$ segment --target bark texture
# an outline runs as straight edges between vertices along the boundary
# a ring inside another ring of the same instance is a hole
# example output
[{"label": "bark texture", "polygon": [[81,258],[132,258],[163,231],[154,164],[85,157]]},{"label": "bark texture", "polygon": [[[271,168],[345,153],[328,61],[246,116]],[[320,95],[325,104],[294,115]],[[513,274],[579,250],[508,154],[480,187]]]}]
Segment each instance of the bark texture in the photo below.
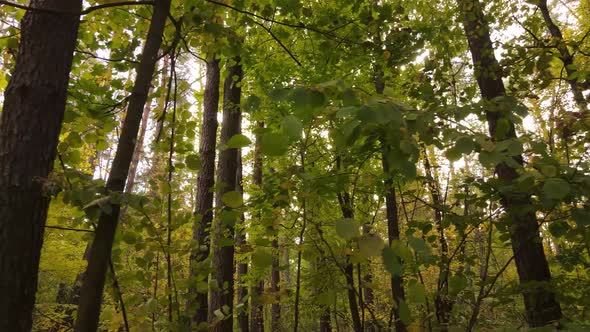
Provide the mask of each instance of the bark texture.
[{"label": "bark texture", "polygon": [[[135,147],[141,120],[155,68],[168,14],[170,9],[171,0],[157,0],[155,4],[151,21],[142,55],[142,59],[138,67],[134,87],[131,96],[116,152],[107,183],[106,188],[109,193],[120,193],[124,190]],[[111,255],[111,251],[119,218],[120,204],[110,204],[110,213],[101,212],[93,243],[89,256],[86,279],[82,287],[75,330],[79,332],[93,332],[97,330],[99,318],[106,272]]]},{"label": "bark texture", "polygon": [[[512,246],[523,294],[527,321],[530,327],[547,325],[559,320],[562,316],[561,309],[550,286],[551,277],[549,268],[538,231],[538,226],[535,213],[532,209],[529,195],[506,192],[502,197],[502,204],[505,209],[512,224],[510,231]],[[484,17],[481,4],[476,0],[461,0],[459,4],[464,19],[463,23],[474,65],[476,78],[483,98],[489,100],[505,95],[506,91],[501,78],[501,71],[497,60],[494,55],[494,49],[490,38],[489,27]],[[497,165],[495,170],[499,179],[506,183],[510,183],[519,176],[516,169],[502,163]],[[500,116],[499,112],[486,112],[490,136],[496,139],[496,129]],[[506,135],[500,139],[517,138],[514,125],[511,121],[510,127]],[[522,165],[522,156],[516,156],[514,161]]]},{"label": "bark texture", "polygon": [[[21,39],[13,75],[4,93],[4,101],[0,121],[0,331],[30,331],[32,323],[32,312],[34,306],[40,255],[50,196],[54,190],[48,175],[52,171],[65,107],[68,83],[79,24],[79,16],[68,14],[63,15],[37,11],[27,11],[21,22]],[[80,12],[82,0],[31,0],[30,7],[67,12]]]},{"label": "bark texture", "polygon": [[[220,245],[220,239],[234,239],[234,226],[230,223],[220,221],[215,223],[214,234],[213,263],[214,277],[217,287],[210,292],[209,313],[209,321],[213,322],[212,332],[233,332],[233,310],[234,288],[234,255],[235,245]],[[231,137],[240,133],[240,127],[241,113],[239,109],[241,93],[240,83],[243,75],[239,57],[232,59],[235,64],[228,67],[228,75],[224,83],[223,121],[220,136],[220,144],[225,145]],[[221,198],[227,192],[235,191],[237,186],[238,149],[232,148],[227,148],[220,152],[217,181],[220,186],[216,199],[216,206],[221,214],[223,210],[228,210],[232,209],[225,204]],[[226,315],[231,317],[216,322],[215,310],[220,310]],[[223,312],[224,307],[229,308],[229,312]]]},{"label": "bark texture", "polygon": [[[206,83],[205,87],[203,117],[201,127],[199,152],[202,164],[197,176],[197,183],[196,206],[194,213],[196,219],[193,229],[193,238],[195,247],[191,253],[190,271],[192,277],[196,279],[204,277],[199,272],[199,266],[209,257],[210,249],[210,229],[213,218],[213,211],[212,213],[214,195],[212,191],[215,181],[215,166],[216,146],[218,122],[217,117],[219,101],[220,73],[219,60],[212,57],[206,65]],[[194,290],[189,293],[193,296],[189,302],[189,307],[192,312],[191,320],[194,325],[208,320],[208,293],[199,293]]]}]

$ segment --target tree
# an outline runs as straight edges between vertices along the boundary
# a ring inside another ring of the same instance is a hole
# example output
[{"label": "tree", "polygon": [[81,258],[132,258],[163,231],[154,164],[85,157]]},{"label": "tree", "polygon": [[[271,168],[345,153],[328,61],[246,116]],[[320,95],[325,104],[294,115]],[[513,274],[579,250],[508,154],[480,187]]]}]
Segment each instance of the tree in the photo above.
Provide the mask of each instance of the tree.
[{"label": "tree", "polygon": [[31,329],[33,308],[37,286],[37,277],[45,224],[50,197],[55,194],[55,187],[50,176],[53,167],[62,121],[66,107],[67,89],[80,18],[76,13],[80,13],[82,2],[77,0],[57,1],[47,1],[33,0],[21,23],[21,37],[14,71],[4,94],[4,101],[0,121],[0,286],[3,295],[0,300],[0,330],[13,331],[27,331]]},{"label": "tree", "polygon": [[[213,235],[215,243],[213,253],[213,262],[214,270],[212,278],[216,281],[215,288],[211,293],[209,305],[209,320],[214,323],[212,331],[233,331],[233,319],[222,319],[227,315],[233,318],[234,282],[234,272],[235,268],[234,259],[234,224],[239,220],[239,215],[234,209],[242,205],[241,194],[238,190],[237,175],[238,169],[239,151],[236,147],[226,146],[232,137],[240,134],[240,128],[241,114],[240,110],[241,84],[243,74],[240,56],[236,56],[230,60],[228,67],[228,75],[224,83],[223,118],[219,144],[225,148],[220,154],[218,168],[218,192],[216,204],[218,211]],[[213,322],[217,319],[222,321]]]},{"label": "tree", "polygon": [[76,331],[95,331],[98,327],[101,303],[107,267],[111,258],[111,251],[119,218],[120,208],[119,198],[124,189],[134,150],[141,120],[148,93],[154,72],[170,7],[171,0],[160,0],[155,3],[150,26],[142,54],[142,59],[137,69],[137,75],[125,118],[116,153],[106,186],[109,197],[109,210],[101,213],[95,233],[95,237],[89,255],[85,281],[82,287],[76,322]]},{"label": "tree", "polygon": [[[531,327],[547,325],[558,321],[562,316],[560,305],[557,301],[553,292],[548,285],[542,286],[538,283],[550,284],[551,278],[549,267],[538,232],[537,220],[528,195],[509,191],[505,191],[502,195],[502,204],[505,208],[511,223],[510,231],[512,246],[524,297],[527,321]],[[507,98],[498,61],[495,58],[488,25],[483,15],[481,4],[476,0],[466,0],[460,2],[460,7],[463,17],[463,23],[475,69],[475,73],[481,94],[486,101],[491,102],[497,101],[501,98]],[[508,114],[497,112],[487,111],[486,115],[490,136],[497,141],[517,138],[514,123],[508,118]],[[499,179],[508,185],[518,177],[517,169],[523,165],[523,158],[519,154],[514,156],[510,163],[504,162],[499,163],[495,169]]]},{"label": "tree", "polygon": [[[196,278],[202,278],[202,273],[198,266],[210,256],[210,229],[213,218],[213,204],[214,194],[212,190],[215,182],[215,163],[217,132],[217,112],[219,101],[220,76],[219,61],[212,56],[206,64],[206,82],[204,98],[203,118],[201,127],[199,153],[201,160],[201,168],[198,173],[196,188],[196,204],[195,213],[196,219],[193,231],[193,238],[196,246],[191,255],[191,275]],[[206,292],[194,292],[194,299],[189,300],[189,307],[193,308],[192,322],[197,324],[208,320],[208,297]],[[208,274],[204,274],[206,281]]]}]

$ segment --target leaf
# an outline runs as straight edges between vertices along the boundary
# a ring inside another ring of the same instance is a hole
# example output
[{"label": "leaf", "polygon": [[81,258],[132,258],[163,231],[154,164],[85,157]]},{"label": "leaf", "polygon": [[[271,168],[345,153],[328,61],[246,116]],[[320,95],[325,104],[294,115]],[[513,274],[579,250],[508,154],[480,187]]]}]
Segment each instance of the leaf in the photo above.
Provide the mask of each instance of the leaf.
[{"label": "leaf", "polygon": [[262,269],[272,265],[273,259],[273,255],[267,250],[259,248],[257,248],[252,254],[252,264],[256,267]]},{"label": "leaf", "polygon": [[250,139],[244,135],[242,134],[238,134],[233,136],[227,141],[226,146],[229,148],[241,148],[249,145],[252,143]]},{"label": "leaf", "polygon": [[366,257],[370,257],[379,256],[382,252],[385,245],[382,238],[374,234],[366,234],[359,238],[357,242],[358,244],[359,250],[362,255]]},{"label": "leaf", "polygon": [[412,236],[408,236],[407,241],[410,246],[414,249],[414,251],[421,253],[428,253],[429,249],[426,243],[423,239],[414,237]]},{"label": "leaf", "polygon": [[303,129],[303,126],[301,121],[296,117],[292,115],[289,115],[283,118],[282,127],[284,132],[291,138],[296,139],[301,137],[301,133]]},{"label": "leaf", "polygon": [[405,301],[401,300],[398,304],[398,313],[400,317],[400,318],[406,325],[410,325],[412,322],[411,312],[409,308],[409,307]]},{"label": "leaf", "polygon": [[353,239],[359,235],[359,230],[358,226],[354,220],[350,218],[345,218],[337,220],[335,226],[337,235],[347,240]]},{"label": "leaf", "polygon": [[560,178],[550,178],[545,181],[542,189],[545,196],[551,199],[560,200],[566,197],[569,193],[571,189],[570,184],[566,181]]},{"label": "leaf", "polygon": [[475,145],[473,141],[470,137],[464,136],[458,139],[455,144],[455,149],[461,154],[467,154],[471,153],[474,149]]},{"label": "leaf", "polygon": [[202,163],[199,155],[195,154],[189,154],[191,155],[187,155],[185,159],[185,163],[188,169],[195,171],[197,171],[201,169],[202,165]]},{"label": "leaf", "polygon": [[509,120],[504,117],[502,117],[497,120],[496,127],[495,137],[500,140],[505,139],[506,135],[510,130],[511,125]]},{"label": "leaf", "polygon": [[288,151],[289,141],[288,137],[283,134],[273,132],[269,132],[262,135],[261,140],[261,150],[263,154],[270,156],[279,156],[283,155]]},{"label": "leaf", "polygon": [[237,191],[231,191],[224,193],[221,197],[221,201],[227,206],[231,208],[238,208],[243,205],[243,200],[242,193]]},{"label": "leaf", "polygon": [[414,281],[409,283],[408,288],[408,293],[407,298],[412,302],[420,304],[424,303],[426,300],[426,292],[425,288],[422,284],[417,282],[414,280]]},{"label": "leaf", "polygon": [[399,258],[391,247],[385,247],[382,252],[382,254],[383,262],[387,271],[394,275],[398,276],[402,274],[402,266],[399,261]]}]

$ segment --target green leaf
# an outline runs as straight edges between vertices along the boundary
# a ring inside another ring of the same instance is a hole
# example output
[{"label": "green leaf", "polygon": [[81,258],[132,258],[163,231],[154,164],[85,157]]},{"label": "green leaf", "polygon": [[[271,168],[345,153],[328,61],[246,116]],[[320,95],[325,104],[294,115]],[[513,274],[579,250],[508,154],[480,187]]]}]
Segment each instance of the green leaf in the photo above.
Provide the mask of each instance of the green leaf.
[{"label": "green leaf", "polygon": [[347,240],[353,239],[359,235],[359,227],[353,219],[349,218],[344,218],[337,220],[335,226],[337,235]]},{"label": "green leaf", "polygon": [[263,269],[272,265],[273,260],[273,256],[268,250],[260,248],[257,248],[252,254],[252,263],[254,266],[258,268]]},{"label": "green leaf", "polygon": [[232,191],[224,193],[221,197],[221,201],[227,206],[231,208],[238,208],[243,205],[243,200],[242,193],[238,191]]},{"label": "green leaf", "polygon": [[384,263],[386,270],[392,274],[392,275],[396,275],[398,276],[402,274],[402,266],[400,263],[398,256],[391,247],[385,247],[382,252],[383,263]]},{"label": "green leaf", "polygon": [[296,117],[292,115],[287,116],[283,118],[282,126],[284,133],[288,135],[291,138],[296,139],[301,137],[301,133],[303,129],[303,126],[301,121]]},{"label": "green leaf", "polygon": [[366,234],[359,238],[357,242],[358,244],[359,250],[362,255],[366,257],[370,257],[379,256],[382,252],[385,245],[381,237],[374,234]]},{"label": "green leaf", "polygon": [[400,317],[400,318],[406,325],[410,325],[412,322],[412,318],[410,309],[408,305],[405,301],[401,300],[398,304],[398,313]]},{"label": "green leaf", "polygon": [[412,302],[419,304],[425,303],[426,299],[426,292],[425,288],[422,284],[417,282],[418,281],[412,280],[414,281],[409,282],[407,299]]},{"label": "green leaf", "polygon": [[414,251],[421,253],[428,253],[429,249],[426,243],[423,239],[414,237],[412,236],[408,236],[407,241],[410,246],[414,249]]},{"label": "green leaf", "polygon": [[283,134],[273,132],[269,132],[262,135],[261,140],[261,150],[265,155],[272,156],[280,156],[285,154],[288,150],[289,144],[289,140],[287,136]]},{"label": "green leaf", "polygon": [[241,148],[249,145],[252,143],[250,139],[244,135],[242,134],[238,134],[233,136],[227,141],[226,146],[229,148]]},{"label": "green leaf", "polygon": [[186,166],[191,170],[196,171],[200,170],[202,166],[202,163],[199,155],[195,154],[191,154],[186,156],[185,161]]},{"label": "green leaf", "polygon": [[474,149],[475,145],[473,141],[470,137],[464,136],[458,139],[455,144],[455,149],[461,154],[467,154],[471,153]]},{"label": "green leaf", "polygon": [[551,199],[560,200],[566,197],[569,193],[571,189],[570,184],[566,181],[560,178],[550,178],[545,181],[542,189],[545,196]]},{"label": "green leaf", "polygon": [[510,126],[511,126],[510,122],[507,118],[503,117],[502,117],[497,120],[496,127],[495,137],[500,140],[505,139],[506,135],[510,130]]}]

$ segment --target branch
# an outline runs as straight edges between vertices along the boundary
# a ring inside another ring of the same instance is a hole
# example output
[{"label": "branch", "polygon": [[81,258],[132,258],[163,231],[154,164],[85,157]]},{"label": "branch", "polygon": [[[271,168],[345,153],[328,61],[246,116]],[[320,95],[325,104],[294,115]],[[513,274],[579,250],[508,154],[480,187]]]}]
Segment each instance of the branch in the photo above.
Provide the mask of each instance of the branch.
[{"label": "branch", "polygon": [[296,58],[293,54],[276,36],[272,31],[263,24],[253,20],[253,22],[261,27],[269,33],[273,38],[289,55],[297,64],[298,66],[302,66],[301,62]]},{"label": "branch", "polygon": [[337,30],[346,26],[352,22],[346,23],[331,30],[326,31],[318,29],[314,27],[308,26],[301,22],[296,24],[280,21],[262,16],[257,14],[256,13],[241,9],[235,7],[215,0],[204,0],[207,2],[228,8],[237,12],[247,15],[249,15],[267,22],[273,23],[284,26],[295,28],[303,29],[311,31],[327,36],[351,43],[351,41],[338,36],[333,34],[333,31]]},{"label": "branch", "polygon": [[84,54],[96,59],[105,61],[110,62],[124,62],[124,61],[135,64],[138,64],[139,62],[135,60],[123,58],[117,59],[107,58],[101,57],[96,55],[91,52],[78,49],[74,51],[81,54]]},{"label": "branch", "polygon": [[45,228],[55,229],[71,231],[81,232],[85,232],[94,233],[94,231],[93,230],[81,229],[71,228],[56,226],[50,225],[46,225]]},{"label": "branch", "polygon": [[155,5],[155,1],[151,0],[146,0],[148,1],[124,1],[99,5],[93,6],[88,8],[81,11],[80,15],[85,15],[90,13],[94,11],[106,8],[122,6],[139,5]]},{"label": "branch", "polygon": [[4,0],[0,0],[0,5],[4,5],[9,6],[28,11],[33,11],[46,13],[67,15],[82,16],[90,13],[94,11],[106,8],[122,6],[137,5],[154,5],[155,1],[151,0],[147,1],[124,1],[112,3],[103,4],[89,7],[79,12],[72,12],[62,11],[44,8],[40,8],[23,5],[9,1]]}]

